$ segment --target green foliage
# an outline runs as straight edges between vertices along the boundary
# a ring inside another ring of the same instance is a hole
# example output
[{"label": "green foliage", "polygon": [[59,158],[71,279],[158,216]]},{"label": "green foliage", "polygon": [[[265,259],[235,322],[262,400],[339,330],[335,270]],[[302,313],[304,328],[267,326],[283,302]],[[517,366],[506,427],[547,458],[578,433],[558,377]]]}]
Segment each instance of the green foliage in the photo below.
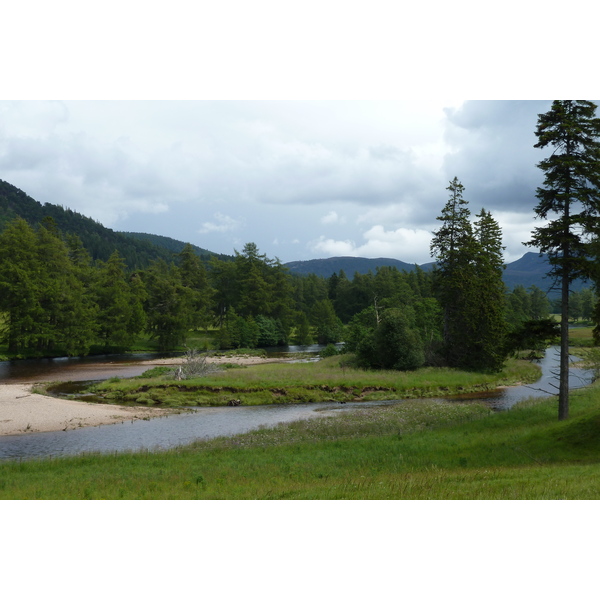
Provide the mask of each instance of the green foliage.
[{"label": "green foliage", "polygon": [[151,262],[160,259],[168,261],[172,259],[172,252],[151,242],[133,238],[105,227],[99,223],[72,210],[48,203],[42,205],[19,189],[0,179],[0,232],[17,217],[24,219],[30,227],[34,228],[46,218],[50,218],[64,235],[75,236],[82,240],[82,244],[93,260],[107,261],[116,249],[125,260],[129,270],[148,268]]},{"label": "green foliage", "polygon": [[547,113],[539,115],[536,131],[537,139],[536,148],[552,148],[552,153],[537,165],[544,173],[544,185],[536,190],[538,203],[534,210],[538,218],[548,221],[546,225],[536,228],[528,244],[547,254],[551,268],[548,275],[560,280],[561,294],[561,346],[559,396],[559,420],[566,419],[569,411],[568,336],[569,302],[570,285],[578,277],[595,277],[600,280],[596,263],[593,259],[593,246],[589,244],[589,236],[597,236],[600,217],[600,119],[595,116],[596,105],[590,101],[555,100]]},{"label": "green foliage", "polygon": [[383,314],[380,321],[374,329],[370,330],[359,343],[356,351],[359,363],[367,367],[402,370],[413,370],[423,366],[425,359],[423,343],[418,331],[414,325],[414,315],[399,309],[388,309]]},{"label": "green foliage", "polygon": [[325,358],[333,356],[336,356],[340,353],[334,344],[328,344],[320,353],[321,358]]},{"label": "green foliage", "polygon": [[0,496],[4,499],[276,499],[540,499],[597,499],[600,492],[598,468],[600,410],[598,390],[596,385],[588,390],[578,390],[573,397],[573,420],[557,424],[553,399],[524,402],[509,411],[494,413],[480,404],[407,401],[388,406],[356,411],[336,411],[328,416],[263,428],[240,435],[204,441],[166,451],[91,455],[30,461],[6,461],[0,465]]},{"label": "green foliage", "polygon": [[170,350],[185,342],[189,330],[193,322],[193,299],[190,289],[185,287],[182,283],[179,271],[174,265],[169,265],[163,261],[155,263],[143,274],[147,295],[145,303],[145,309],[147,317],[147,330],[151,337],[157,340],[159,351]]},{"label": "green foliage", "polygon": [[317,340],[319,344],[323,344],[336,343],[342,341],[343,331],[343,324],[336,314],[331,300],[327,299],[316,302],[312,310],[311,317],[311,322],[315,328]]},{"label": "green foliage", "polygon": [[540,352],[556,341],[560,335],[560,331],[559,324],[553,319],[550,318],[546,319],[537,319],[524,321],[520,326],[510,333],[507,338],[507,350],[512,353],[516,353],[520,351],[528,349],[534,352]]},{"label": "green foliage", "polygon": [[505,292],[502,280],[502,245],[500,228],[489,212],[482,209],[473,227],[470,221],[470,212],[463,197],[464,186],[455,177],[448,188],[450,197],[438,219],[442,224],[434,236],[431,246],[432,255],[437,259],[434,283],[434,289],[443,311],[443,354],[447,365],[482,370],[500,370],[504,361],[504,339],[506,332],[505,309]]}]

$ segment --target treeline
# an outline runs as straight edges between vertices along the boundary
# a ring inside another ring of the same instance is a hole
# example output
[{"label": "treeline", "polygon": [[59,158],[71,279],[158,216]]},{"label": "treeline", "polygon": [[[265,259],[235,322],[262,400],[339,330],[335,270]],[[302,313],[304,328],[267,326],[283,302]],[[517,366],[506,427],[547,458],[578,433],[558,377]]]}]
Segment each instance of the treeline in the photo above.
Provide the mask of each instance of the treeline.
[{"label": "treeline", "polygon": [[[249,243],[229,261],[213,257],[208,263],[200,259],[189,244],[167,260],[154,260],[147,269],[130,269],[116,250],[106,261],[93,259],[77,235],[63,234],[52,219],[46,218],[35,228],[19,217],[8,224],[0,236],[0,338],[12,355],[77,355],[130,349],[140,334],[150,335],[160,350],[170,350],[184,343],[191,332],[216,328],[215,341],[220,348],[275,346],[292,342],[300,344],[346,342],[347,349],[356,353],[362,365],[380,368],[413,368],[426,364],[453,364],[445,353],[445,315],[441,271],[400,271],[394,267],[379,267],[375,273],[355,274],[351,281],[342,270],[328,278],[315,275],[293,276],[280,261],[261,254],[255,244]],[[509,294],[502,291],[502,319],[507,333],[518,330],[528,321],[546,319],[552,307],[540,289],[518,287]],[[467,324],[468,315],[456,313],[457,329],[481,326]],[[500,356],[510,351],[502,339],[497,339]],[[481,331],[474,331],[475,340],[481,341]],[[471,368],[492,368],[478,363]]]}]

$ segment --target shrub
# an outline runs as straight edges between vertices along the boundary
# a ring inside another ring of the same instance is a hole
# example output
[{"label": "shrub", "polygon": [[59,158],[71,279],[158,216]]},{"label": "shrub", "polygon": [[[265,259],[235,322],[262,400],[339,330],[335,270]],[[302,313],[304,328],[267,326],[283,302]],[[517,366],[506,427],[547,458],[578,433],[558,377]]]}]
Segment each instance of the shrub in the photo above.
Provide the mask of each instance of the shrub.
[{"label": "shrub", "polygon": [[322,358],[326,358],[331,356],[335,356],[339,354],[339,352],[335,345],[330,343],[319,353]]}]

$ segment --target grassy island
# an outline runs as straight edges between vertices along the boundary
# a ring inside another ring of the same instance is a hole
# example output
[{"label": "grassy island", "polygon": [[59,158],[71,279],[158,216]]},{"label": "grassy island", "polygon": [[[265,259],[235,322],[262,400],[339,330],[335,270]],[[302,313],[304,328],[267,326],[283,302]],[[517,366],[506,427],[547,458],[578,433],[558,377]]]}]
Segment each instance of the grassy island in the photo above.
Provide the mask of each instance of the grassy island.
[{"label": "grassy island", "polygon": [[113,379],[91,386],[88,391],[95,395],[95,400],[121,404],[134,404],[170,406],[222,406],[233,402],[245,405],[320,402],[354,402],[364,400],[437,397],[492,390],[500,386],[533,382],[539,377],[539,367],[527,361],[509,359],[505,368],[499,373],[477,373],[448,368],[423,368],[410,372],[366,370],[348,367],[348,356],[343,355],[326,358],[316,363],[280,363],[256,365],[249,367],[225,368],[201,377],[178,380],[174,378],[174,369],[156,368],[137,378],[125,379]]}]

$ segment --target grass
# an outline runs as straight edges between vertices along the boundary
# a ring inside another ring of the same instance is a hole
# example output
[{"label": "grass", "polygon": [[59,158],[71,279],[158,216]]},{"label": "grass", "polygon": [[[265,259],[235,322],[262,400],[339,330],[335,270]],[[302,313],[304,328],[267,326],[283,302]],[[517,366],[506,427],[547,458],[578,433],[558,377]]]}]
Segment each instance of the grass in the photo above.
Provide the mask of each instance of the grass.
[{"label": "grass", "polygon": [[[254,431],[242,435],[205,441],[167,451],[104,455],[90,454],[74,457],[0,463],[0,498],[5,499],[501,499],[600,499],[600,381],[589,387],[571,392],[569,421],[556,421],[556,398],[524,401],[506,412],[494,413],[481,403],[443,402],[425,398],[412,399],[390,406],[354,410]],[[300,365],[279,364],[226,371],[204,384],[234,388],[235,392],[272,394],[274,390],[317,388],[328,393],[352,394],[373,384],[423,397],[432,389],[491,385],[493,381],[507,383],[532,376],[535,367],[522,361],[511,361],[504,372],[497,376],[466,373],[443,369],[424,369],[411,373],[357,371],[343,366],[342,357],[333,357],[319,363]],[[114,386],[140,385],[140,379],[115,381]],[[386,394],[390,391],[374,390],[371,394]]]},{"label": "grass", "polygon": [[240,400],[243,405],[320,402],[334,401],[347,402],[362,400],[435,397],[490,390],[499,386],[534,381],[539,377],[539,368],[530,362],[510,360],[503,372],[491,374],[470,372],[447,368],[425,368],[410,372],[390,371],[369,371],[346,367],[348,357],[343,355],[330,357],[316,363],[283,363],[256,365],[249,368],[227,369],[201,378],[178,381],[159,371],[148,372],[140,378],[108,380],[90,387],[88,391],[108,403],[178,406],[225,406],[232,400]]},{"label": "grass", "polygon": [[592,333],[593,327],[587,326],[583,326],[579,327],[573,327],[569,329],[569,347],[592,347],[594,344]]},{"label": "grass", "polygon": [[0,464],[0,498],[25,499],[380,499],[594,499],[600,498],[600,387],[596,386],[572,394],[572,419],[558,423],[554,400],[528,401],[506,412],[495,413],[478,403],[442,403],[431,400],[410,400],[397,405],[356,411],[282,425],[229,438],[216,439],[168,451],[105,455],[93,455]]}]

